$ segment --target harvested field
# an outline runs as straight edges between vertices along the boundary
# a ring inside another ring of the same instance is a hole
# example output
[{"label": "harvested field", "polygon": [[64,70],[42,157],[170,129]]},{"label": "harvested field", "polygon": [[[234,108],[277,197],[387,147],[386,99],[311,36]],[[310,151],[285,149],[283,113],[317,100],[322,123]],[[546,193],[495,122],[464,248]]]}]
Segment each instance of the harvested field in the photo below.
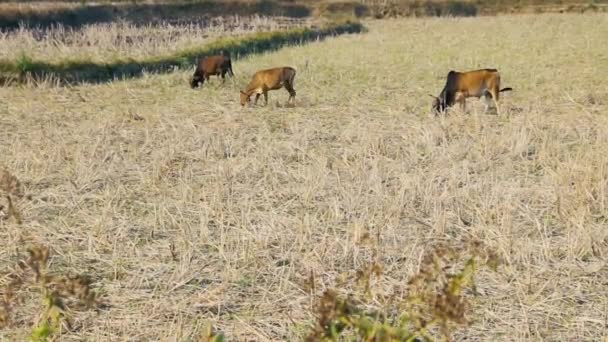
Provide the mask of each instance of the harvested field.
[{"label": "harvested field", "polygon": [[[369,21],[367,34],[348,35],[239,60],[233,63],[235,76],[223,85],[215,78],[196,91],[187,87],[192,70],[103,84],[57,87],[52,83],[0,88],[0,161],[24,186],[24,196],[15,202],[23,222],[20,226],[12,219],[0,219],[0,236],[6,247],[0,251],[0,285],[29,245],[51,246],[50,267],[57,272],[86,274],[108,306],[98,312],[74,311],[72,331],[64,331],[63,340],[123,340],[196,341],[210,323],[230,341],[293,341],[305,339],[315,322],[313,304],[328,287],[366,300],[365,307],[395,319],[408,292],[408,282],[421,266],[423,254],[441,243],[459,249],[476,240],[502,260],[496,271],[478,268],[475,291],[465,292],[471,303],[467,316],[471,323],[456,332],[456,340],[568,340],[602,341],[608,336],[608,158],[608,81],[604,72],[608,63],[608,14],[467,17]],[[468,70],[495,66],[501,73],[503,85],[515,88],[501,97],[501,116],[483,113],[481,101],[468,100],[469,113],[452,112],[444,117],[430,116],[430,94],[439,94],[449,70]],[[296,68],[296,108],[285,108],[286,90],[271,91],[269,107],[240,108],[238,94],[257,69],[288,64]],[[0,339],[21,340],[30,335],[41,305],[34,291],[22,291],[23,303],[12,312],[12,325],[0,331]],[[381,275],[371,278],[369,298],[357,283],[358,272],[375,262],[382,265]],[[314,290],[305,284],[314,274]]]},{"label": "harvested field", "polygon": [[79,60],[95,63],[110,63],[118,59],[134,59],[138,60],[163,55],[168,55],[179,51],[198,48],[220,38],[236,37],[254,33],[299,28],[309,28],[319,24],[321,20],[255,16],[249,17],[229,16],[203,20],[197,23],[162,23],[142,26],[126,22],[87,25],[79,28],[70,28],[59,25],[51,28],[24,28],[14,31],[0,32],[0,59],[15,60],[25,56],[34,60],[42,60],[48,63],[57,63],[67,60]]}]

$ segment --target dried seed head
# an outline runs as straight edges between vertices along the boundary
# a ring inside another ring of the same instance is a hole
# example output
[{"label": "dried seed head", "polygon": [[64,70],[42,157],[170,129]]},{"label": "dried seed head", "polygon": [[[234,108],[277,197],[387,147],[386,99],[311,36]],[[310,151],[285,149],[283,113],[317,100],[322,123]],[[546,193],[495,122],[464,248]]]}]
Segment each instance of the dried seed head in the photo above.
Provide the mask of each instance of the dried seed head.
[{"label": "dried seed head", "polygon": [[29,257],[25,260],[25,264],[34,272],[37,282],[43,274],[47,264],[49,255],[49,249],[46,247],[34,247],[29,249],[28,248]]},{"label": "dried seed head", "polygon": [[333,290],[329,289],[326,290],[316,306],[316,313],[318,316],[317,324],[306,340],[310,342],[322,340],[323,336],[327,336],[327,331],[331,329],[332,326],[338,325],[340,320],[348,320],[350,317],[352,312],[350,305],[346,300],[339,298],[338,294]]},{"label": "dried seed head", "polygon": [[24,193],[22,186],[18,179],[14,176],[4,167],[0,166],[0,192],[5,192],[5,193],[14,197],[18,199],[22,198]]},{"label": "dried seed head", "polygon": [[89,308],[94,307],[99,307],[101,304],[94,291],[90,287],[91,281],[86,276],[74,275],[53,274],[48,271],[49,247],[37,246],[28,249],[28,256],[18,261],[13,272],[3,279],[4,289],[0,289],[0,329],[10,324],[13,309],[19,309],[20,300],[24,299],[19,295],[29,289],[39,291],[45,304],[43,310],[40,314],[40,324],[48,324],[53,331],[62,326],[71,331],[70,314],[68,308],[73,305],[85,306]]}]

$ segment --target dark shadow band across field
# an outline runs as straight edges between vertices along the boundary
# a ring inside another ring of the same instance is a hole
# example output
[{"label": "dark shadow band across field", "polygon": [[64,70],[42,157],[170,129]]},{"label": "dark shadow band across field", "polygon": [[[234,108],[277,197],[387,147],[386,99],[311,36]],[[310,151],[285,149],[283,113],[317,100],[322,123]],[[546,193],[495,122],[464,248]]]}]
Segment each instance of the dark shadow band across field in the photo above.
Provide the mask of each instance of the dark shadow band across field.
[{"label": "dark shadow band across field", "polygon": [[217,40],[198,49],[182,51],[170,56],[154,57],[143,60],[120,60],[109,63],[97,63],[85,61],[67,61],[59,63],[50,63],[32,60],[25,55],[14,61],[0,61],[0,83],[5,84],[19,83],[29,80],[54,79],[58,80],[63,84],[68,84],[81,82],[92,83],[110,82],[114,80],[139,77],[144,73],[164,73],[186,68],[191,68],[202,56],[228,53],[234,60],[248,55],[276,50],[286,46],[301,44],[343,34],[362,33],[365,29],[361,23],[346,22],[342,24],[334,24],[315,29],[295,29],[283,31],[259,33],[239,38],[230,38]]},{"label": "dark shadow band across field", "polygon": [[412,16],[475,16],[478,10],[476,5],[460,0],[440,1],[434,0],[389,2],[383,5],[379,2],[363,3],[359,1],[345,1],[335,2],[319,0],[302,2],[291,0],[208,0],[190,1],[178,0],[170,2],[144,3],[121,1],[106,3],[89,4],[85,1],[54,1],[42,2],[24,9],[16,5],[27,1],[7,1],[7,3],[15,2],[15,6],[6,6],[0,12],[0,29],[7,31],[18,29],[22,26],[43,29],[49,28],[59,24],[65,27],[76,28],[92,24],[125,21],[135,25],[147,25],[160,22],[171,23],[182,23],[199,22],[205,18],[230,15],[235,16],[280,16],[292,18],[300,18],[320,16],[331,18],[360,17]]},{"label": "dark shadow band across field", "polygon": [[17,29],[23,25],[28,27],[47,28],[60,24],[66,27],[76,28],[87,25],[120,21],[126,21],[136,25],[148,25],[155,22],[197,22],[204,18],[231,15],[248,16],[254,14],[264,16],[282,16],[294,18],[303,18],[311,15],[311,9],[303,5],[290,2],[265,0],[247,1],[224,1],[206,0],[197,2],[187,1],[178,1],[163,3],[138,3],[122,2],[90,5],[85,3],[81,4],[65,1],[59,1],[53,6],[39,6],[38,10],[10,10],[0,11],[0,28],[7,30]]},{"label": "dark shadow band across field", "polygon": [[[75,28],[93,24],[125,21],[135,25],[148,25],[156,23],[195,23],[207,18],[222,16],[249,16],[253,15],[270,16],[280,16],[294,18],[316,17],[339,18],[354,17],[358,18],[369,17],[379,18],[416,16],[463,16],[494,15],[503,13],[579,12],[608,10],[606,0],[497,0],[485,1],[455,0],[409,0],[375,1],[344,0],[340,1],[310,0],[178,0],[150,3],[131,0],[101,1],[75,0],[3,0],[0,9],[0,29],[4,31],[16,30],[23,26],[44,29],[59,25],[66,27]],[[21,6],[31,2],[33,5]]]}]

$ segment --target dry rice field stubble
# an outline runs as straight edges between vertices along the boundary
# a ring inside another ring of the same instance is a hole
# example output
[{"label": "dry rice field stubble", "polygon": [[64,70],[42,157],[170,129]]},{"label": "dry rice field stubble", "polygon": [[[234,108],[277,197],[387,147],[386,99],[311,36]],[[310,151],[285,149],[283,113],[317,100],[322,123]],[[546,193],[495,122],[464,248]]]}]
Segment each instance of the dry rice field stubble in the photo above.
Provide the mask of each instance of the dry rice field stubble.
[{"label": "dry rice field stubble", "polygon": [[48,62],[83,61],[99,63],[110,63],[117,59],[141,59],[166,55],[187,49],[198,48],[219,38],[240,36],[257,32],[275,31],[288,28],[309,28],[321,21],[310,18],[301,19],[255,16],[249,17],[228,16],[208,19],[199,24],[189,23],[172,23],[162,22],[142,26],[125,21],[121,22],[86,25],[80,28],[70,28],[59,25],[51,28],[35,28],[23,27],[14,31],[0,32],[0,59],[12,60],[21,59],[24,54],[31,59]]},{"label": "dry rice field stubble", "polygon": [[[200,90],[189,90],[188,80],[193,70],[105,84],[69,87],[8,87],[0,89],[0,156],[7,169],[19,179],[32,199],[18,201],[23,225],[1,220],[0,235],[6,246],[0,253],[0,271],[7,272],[22,246],[41,242],[52,247],[54,269],[92,275],[93,285],[110,304],[105,311],[74,315],[76,331],[64,333],[65,340],[187,340],[199,336],[210,322],[230,340],[301,340],[316,320],[310,310],[313,299],[304,285],[313,272],[317,297],[327,288],[338,288],[342,294],[357,292],[356,273],[376,259],[384,268],[382,276],[373,279],[371,308],[396,315],[389,302],[397,303],[407,295],[407,281],[420,266],[421,255],[434,244],[445,243],[457,248],[478,239],[503,260],[496,272],[480,269],[469,315],[472,323],[455,336],[475,340],[602,340],[608,336],[608,231],[607,226],[608,184],[608,116],[608,81],[602,72],[608,64],[608,15],[545,15],[450,19],[412,19],[367,22],[367,34],[345,36],[235,61],[234,75],[223,88],[215,77]],[[502,116],[484,114],[482,101],[468,100],[469,113],[431,118],[429,93],[438,94],[449,69],[464,70],[495,66],[502,73],[502,84],[516,90],[501,97]],[[269,107],[240,108],[237,97],[255,70],[280,65],[295,66],[296,108],[281,108],[289,95],[283,89],[269,93]],[[28,324],[17,324],[0,332],[3,339],[21,339],[30,332]],[[365,244],[365,236],[380,237],[380,241]]]}]

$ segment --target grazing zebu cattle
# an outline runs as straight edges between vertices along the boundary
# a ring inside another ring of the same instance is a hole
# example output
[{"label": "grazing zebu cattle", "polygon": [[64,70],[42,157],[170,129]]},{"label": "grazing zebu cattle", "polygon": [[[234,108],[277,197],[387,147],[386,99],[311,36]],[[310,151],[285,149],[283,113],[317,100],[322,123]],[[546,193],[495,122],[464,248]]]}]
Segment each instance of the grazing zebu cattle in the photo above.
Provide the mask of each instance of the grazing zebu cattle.
[{"label": "grazing zebu cattle", "polygon": [[500,89],[500,73],[495,69],[483,69],[467,72],[462,72],[450,71],[447,76],[446,84],[438,97],[429,95],[435,99],[433,107],[436,114],[446,111],[449,107],[453,106],[456,102],[460,103],[461,108],[464,112],[466,105],[466,98],[471,97],[484,97],[486,105],[486,112],[489,107],[490,97],[494,103],[498,114],[500,113],[498,105],[499,95],[500,92],[513,90],[509,87]]},{"label": "grazing zebu cattle", "polygon": [[208,56],[199,61],[191,82],[191,87],[195,88],[203,84],[206,79],[208,82],[210,75],[220,75],[224,83],[225,81],[225,75],[227,72],[230,76],[234,76],[232,69],[231,60],[229,56],[223,55],[215,55],[213,56]]},{"label": "grazing zebu cattle", "polygon": [[259,71],[255,73],[245,90],[240,92],[240,101],[242,106],[250,102],[250,98],[252,94],[256,94],[254,104],[256,104],[261,94],[265,95],[264,96],[266,106],[268,102],[268,96],[267,94],[269,90],[275,90],[284,87],[290,94],[288,101],[295,100],[296,93],[293,87],[296,70],[291,67],[280,67]]}]

